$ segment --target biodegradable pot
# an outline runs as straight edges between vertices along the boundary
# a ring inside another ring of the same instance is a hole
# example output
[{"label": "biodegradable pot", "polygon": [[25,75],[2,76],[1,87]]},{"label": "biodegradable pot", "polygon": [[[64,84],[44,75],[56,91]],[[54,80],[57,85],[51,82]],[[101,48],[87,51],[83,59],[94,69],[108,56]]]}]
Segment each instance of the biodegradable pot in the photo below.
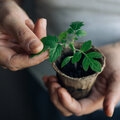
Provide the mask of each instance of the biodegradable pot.
[{"label": "biodegradable pot", "polygon": [[[95,82],[97,77],[103,70],[105,66],[105,58],[103,54],[96,48],[93,45],[89,52],[92,51],[96,51],[100,52],[103,56],[103,57],[99,59],[100,64],[101,62],[102,68],[101,72],[95,72],[87,76],[79,78],[74,78],[67,75],[60,70],[58,66],[60,65],[62,61],[64,56],[70,53],[71,49],[69,48],[64,48],[64,49],[61,56],[54,62],[53,63],[52,65],[57,74],[58,80],[59,83],[65,88],[66,88],[73,98],[74,97],[76,99],[78,99],[88,96],[91,90],[91,89]],[[79,49],[81,48],[82,43],[75,43],[75,47]]]}]

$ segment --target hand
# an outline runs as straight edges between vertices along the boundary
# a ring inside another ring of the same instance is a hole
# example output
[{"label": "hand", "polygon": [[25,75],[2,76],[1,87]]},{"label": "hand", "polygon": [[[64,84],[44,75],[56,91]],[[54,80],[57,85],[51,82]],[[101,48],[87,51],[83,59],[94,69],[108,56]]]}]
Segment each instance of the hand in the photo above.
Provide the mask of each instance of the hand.
[{"label": "hand", "polygon": [[30,58],[30,54],[38,53],[39,52],[43,49],[43,45],[41,41],[40,40],[41,38],[46,36],[46,21],[45,19],[41,19],[37,21],[35,25],[34,25],[32,21],[20,7],[13,1],[5,0],[4,2],[0,2],[0,65],[14,71],[31,66],[38,64],[44,60],[48,58],[48,53],[47,51],[39,55],[32,58]]},{"label": "hand", "polygon": [[51,100],[56,107],[66,116],[69,116],[73,114],[78,116],[88,114],[93,112],[99,109],[104,108],[104,112],[105,112],[107,116],[111,117],[113,114],[115,106],[118,102],[120,99],[120,61],[119,63],[120,57],[120,53],[119,55],[120,49],[120,43],[116,43],[118,44],[115,44],[104,46],[100,48],[106,58],[106,66],[104,70],[98,77],[94,86],[93,86],[91,94],[86,98],[85,98],[78,100],[78,101],[71,97],[71,96],[67,91],[65,88],[63,88],[58,84],[57,79],[55,76],[51,76],[49,77],[45,76],[43,79],[47,87],[50,94]]}]

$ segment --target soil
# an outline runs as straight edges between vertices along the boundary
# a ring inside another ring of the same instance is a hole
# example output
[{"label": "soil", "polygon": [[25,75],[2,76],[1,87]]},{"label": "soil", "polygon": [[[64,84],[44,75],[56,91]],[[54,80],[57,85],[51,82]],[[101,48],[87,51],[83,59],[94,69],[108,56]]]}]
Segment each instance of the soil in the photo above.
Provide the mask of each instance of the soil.
[{"label": "soil", "polygon": [[70,53],[64,54],[61,58],[59,62],[58,60],[56,64],[60,71],[67,75],[71,77],[78,78],[79,78],[83,77],[88,76],[95,73],[93,70],[91,70],[90,66],[88,70],[89,71],[84,71],[82,65],[82,63],[84,56],[83,54],[81,60],[77,63],[76,64],[76,68],[75,65],[71,63],[71,61],[66,65],[62,68],[61,67],[61,63],[65,57],[73,55],[73,52],[68,52]]}]

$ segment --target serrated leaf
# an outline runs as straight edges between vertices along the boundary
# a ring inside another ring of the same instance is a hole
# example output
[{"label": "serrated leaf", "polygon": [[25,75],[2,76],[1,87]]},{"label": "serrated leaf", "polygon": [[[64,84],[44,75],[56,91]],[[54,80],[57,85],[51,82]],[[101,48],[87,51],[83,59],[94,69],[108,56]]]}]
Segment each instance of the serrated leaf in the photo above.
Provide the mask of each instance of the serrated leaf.
[{"label": "serrated leaf", "polygon": [[49,58],[50,62],[53,62],[60,56],[63,49],[63,47],[59,44],[58,43],[55,47],[50,49],[49,52]]},{"label": "serrated leaf", "polygon": [[90,59],[91,63],[90,61],[90,66],[93,71],[97,72],[101,72],[101,66],[100,62],[96,61],[98,60]]},{"label": "serrated leaf", "polygon": [[74,30],[71,28],[70,28],[66,31],[70,34],[74,33]]},{"label": "serrated leaf", "polygon": [[56,45],[58,41],[57,37],[55,36],[48,36],[50,35],[47,36],[42,38],[41,40],[44,46],[43,50],[40,52],[36,54],[34,54],[30,56],[31,58],[37,55],[39,55],[43,52],[51,48],[54,48]]},{"label": "serrated leaf", "polygon": [[89,67],[90,63],[88,58],[86,57],[85,56],[82,62],[82,64],[84,71],[87,71]]},{"label": "serrated leaf", "polygon": [[81,47],[80,50],[85,52],[89,50],[92,46],[92,41],[90,40],[85,42],[84,42]]},{"label": "serrated leaf", "polygon": [[79,37],[80,36],[81,37],[86,36],[87,33],[83,30],[78,30],[75,34]]},{"label": "serrated leaf", "polygon": [[58,40],[56,36],[49,36],[48,34],[48,36],[41,39],[41,40],[43,44],[45,49],[52,48],[54,48],[55,47],[57,42],[58,42]]},{"label": "serrated leaf", "polygon": [[62,68],[67,64],[70,62],[71,58],[71,56],[66,57],[62,62],[61,67]]},{"label": "serrated leaf", "polygon": [[64,38],[65,40],[67,36],[67,32],[66,31],[61,33],[60,33],[58,37],[59,42],[63,42],[64,41],[65,43]]},{"label": "serrated leaf", "polygon": [[69,26],[74,30],[77,30],[81,28],[83,25],[84,27],[84,23],[79,21],[75,21],[77,22],[71,22],[73,23]]},{"label": "serrated leaf", "polygon": [[91,52],[87,54],[88,57],[93,58],[101,58],[102,57],[101,53],[97,52]]},{"label": "serrated leaf", "polygon": [[74,45],[71,43],[70,42],[69,47],[73,50],[71,51],[75,51]]},{"label": "serrated leaf", "polygon": [[79,52],[77,52],[73,55],[72,60],[72,62],[73,64],[80,61],[80,60],[82,56],[83,55]]}]

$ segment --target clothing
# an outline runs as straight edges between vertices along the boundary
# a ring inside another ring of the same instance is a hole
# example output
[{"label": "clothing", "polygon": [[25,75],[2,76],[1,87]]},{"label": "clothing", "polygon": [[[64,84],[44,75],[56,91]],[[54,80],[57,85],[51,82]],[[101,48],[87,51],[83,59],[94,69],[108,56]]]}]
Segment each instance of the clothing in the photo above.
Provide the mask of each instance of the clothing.
[{"label": "clothing", "polygon": [[[50,35],[57,35],[61,32],[66,30],[69,26],[69,24],[73,21],[84,21],[85,25],[86,26],[82,28],[87,32],[87,36],[80,39],[80,41],[87,40],[92,40],[93,44],[94,45],[99,46],[110,43],[119,41],[120,39],[120,0],[36,0],[35,7],[36,16],[39,18],[43,17],[47,19],[48,23],[48,28],[47,28],[49,36]],[[41,79],[43,75],[50,75],[55,74],[55,73],[52,68],[50,63],[47,61],[42,63],[41,64],[31,68],[30,71],[35,75],[39,82],[43,82],[42,81]],[[42,71],[41,69],[42,67]]]}]

